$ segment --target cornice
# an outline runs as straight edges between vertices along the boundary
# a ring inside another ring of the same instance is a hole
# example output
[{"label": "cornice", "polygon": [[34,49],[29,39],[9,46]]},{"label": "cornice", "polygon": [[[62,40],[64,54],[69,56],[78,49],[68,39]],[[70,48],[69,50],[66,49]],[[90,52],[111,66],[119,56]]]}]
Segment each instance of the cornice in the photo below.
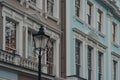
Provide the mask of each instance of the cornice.
[{"label": "cornice", "polygon": [[116,4],[108,0],[99,0],[103,5],[107,7],[109,11],[113,14],[113,16],[120,18],[120,11],[118,7],[116,6],[118,5],[114,5]]},{"label": "cornice", "polygon": [[61,31],[50,26],[50,24],[49,26],[45,20],[43,22],[42,20],[38,18],[33,16],[33,15],[27,13],[27,12],[15,7],[16,6],[14,6],[10,4],[5,0],[1,0],[0,3],[1,5],[6,7],[18,13],[24,17],[26,17],[31,20],[37,23],[38,24],[42,24],[48,29],[60,35],[61,33]]},{"label": "cornice", "polygon": [[107,46],[101,43],[99,40],[92,37],[88,34],[87,34],[76,28],[73,28],[73,31],[77,33],[82,35],[82,36],[87,38],[97,44],[105,49],[107,48]]},{"label": "cornice", "polygon": [[120,58],[120,54],[117,53],[113,51],[112,50],[111,54],[118,57],[119,58]]}]

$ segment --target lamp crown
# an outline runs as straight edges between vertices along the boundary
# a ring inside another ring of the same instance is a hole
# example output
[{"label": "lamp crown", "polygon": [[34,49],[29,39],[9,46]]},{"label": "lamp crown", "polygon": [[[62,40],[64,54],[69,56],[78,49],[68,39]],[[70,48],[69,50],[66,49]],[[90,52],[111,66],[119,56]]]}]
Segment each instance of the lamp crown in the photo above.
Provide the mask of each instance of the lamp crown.
[{"label": "lamp crown", "polygon": [[38,34],[40,35],[44,35],[45,34],[44,29],[42,24],[41,27],[39,29]]}]

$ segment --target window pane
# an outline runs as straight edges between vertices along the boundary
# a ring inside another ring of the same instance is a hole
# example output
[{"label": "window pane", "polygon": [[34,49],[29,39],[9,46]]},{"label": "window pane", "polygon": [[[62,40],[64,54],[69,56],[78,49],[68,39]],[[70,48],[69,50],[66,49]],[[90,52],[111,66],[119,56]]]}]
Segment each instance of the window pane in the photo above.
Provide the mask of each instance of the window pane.
[{"label": "window pane", "polygon": [[87,23],[91,25],[91,7],[92,7],[90,3],[87,3]]},{"label": "window pane", "polygon": [[16,22],[13,21],[9,19],[6,19],[5,31],[6,35],[5,33],[5,38],[6,42],[5,40],[6,44],[6,50],[12,53],[15,53],[16,49]]},{"label": "window pane", "polygon": [[52,47],[47,49],[46,59],[48,67],[47,68],[47,72],[48,74],[52,74],[53,75],[54,61],[53,63],[54,56],[53,58],[54,54],[54,42],[52,40],[51,44],[52,42]]},{"label": "window pane", "polygon": [[113,21],[112,26],[112,38],[113,42],[116,42],[117,40],[117,26]]},{"label": "window pane", "polygon": [[33,54],[32,56],[34,47],[33,39],[32,32],[28,31],[28,54],[29,58],[31,55],[33,58]]},{"label": "window pane", "polygon": [[102,59],[103,53],[99,52],[98,53],[98,77],[99,79],[97,80],[102,80],[102,67],[103,69],[102,64]]},{"label": "window pane", "polygon": [[80,6],[80,0],[75,0],[75,4],[76,6]]},{"label": "window pane", "polygon": [[117,61],[113,60],[113,80],[117,80],[117,75],[116,77],[117,71]]},{"label": "window pane", "polygon": [[80,76],[80,45],[81,45],[80,41],[76,39],[75,42],[75,58],[76,70],[76,75],[79,76]]},{"label": "window pane", "polygon": [[79,17],[80,17],[80,0],[75,0],[75,15]]},{"label": "window pane", "polygon": [[88,80],[91,80],[91,77],[92,73],[91,75],[92,67],[92,50],[93,48],[89,46],[88,47],[88,55],[87,53],[88,57]]},{"label": "window pane", "polygon": [[54,8],[54,0],[47,0],[47,13],[52,16],[53,16]]},{"label": "window pane", "polygon": [[97,15],[97,21],[98,31],[100,31],[101,33],[102,29],[102,20],[101,22],[102,16],[102,11],[98,10]]}]

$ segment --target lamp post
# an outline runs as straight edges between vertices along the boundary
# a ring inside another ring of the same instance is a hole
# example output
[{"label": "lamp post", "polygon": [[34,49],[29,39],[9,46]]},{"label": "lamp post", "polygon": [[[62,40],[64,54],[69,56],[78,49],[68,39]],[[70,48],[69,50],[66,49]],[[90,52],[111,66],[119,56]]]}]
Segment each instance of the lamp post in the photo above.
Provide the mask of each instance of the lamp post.
[{"label": "lamp post", "polygon": [[43,25],[41,25],[41,28],[40,26],[39,31],[35,34],[33,34],[34,44],[35,42],[35,48],[39,51],[38,60],[38,80],[42,80],[41,77],[41,72],[42,74],[41,69],[41,59],[42,55],[41,57],[41,51],[45,49],[49,44],[50,40],[50,36],[46,35],[44,31]]}]

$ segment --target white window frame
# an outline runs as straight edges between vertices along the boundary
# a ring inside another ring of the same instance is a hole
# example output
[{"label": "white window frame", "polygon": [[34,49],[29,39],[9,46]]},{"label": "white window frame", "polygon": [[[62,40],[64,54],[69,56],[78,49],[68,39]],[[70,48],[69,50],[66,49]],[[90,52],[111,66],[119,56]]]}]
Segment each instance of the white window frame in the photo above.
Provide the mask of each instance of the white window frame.
[{"label": "white window frame", "polygon": [[[117,22],[113,21],[112,22],[112,42],[115,44],[119,44],[119,40],[118,42],[119,39],[119,36],[118,31],[119,33],[119,28]],[[114,33],[113,28],[113,23],[115,26],[115,41],[113,41],[113,31]]]},{"label": "white window frame", "polygon": [[[102,10],[101,9],[97,9],[97,29],[99,32],[104,34],[104,24],[103,23],[104,19],[102,18],[104,18],[104,14]],[[98,17],[100,18],[101,18],[101,23],[100,21],[101,27],[100,25],[101,29],[100,31],[99,29],[98,24],[98,22],[99,24]],[[98,13],[99,14],[100,12],[101,16],[102,17],[99,17]]]},{"label": "white window frame", "polygon": [[[99,54],[101,54],[101,72],[102,70],[101,74],[102,74],[101,80],[104,80],[104,53],[102,51],[98,50],[98,57],[99,59]],[[99,75],[99,68],[98,69],[98,77]],[[99,64],[97,65],[99,66]],[[99,80],[99,77],[98,78]]]},{"label": "white window frame", "polygon": [[53,16],[48,14],[47,11],[47,0],[45,0],[45,13],[47,13],[46,17],[47,16],[53,19],[55,19],[57,18],[58,20],[59,16],[59,0],[54,0],[54,7],[53,12]]},{"label": "white window frame", "polygon": [[84,4],[83,6],[84,2],[83,0],[80,0],[80,7],[78,8],[80,8],[79,12],[79,16],[76,15],[76,10],[75,12],[76,7],[75,0],[74,1],[74,6],[75,4],[74,9],[74,14],[77,19],[78,17],[78,20],[81,19],[83,20],[84,18],[83,14],[84,16]]},{"label": "white window frame", "polygon": [[[88,27],[92,28],[96,28],[95,25],[96,27],[95,22],[95,17],[96,19],[95,14],[96,14],[95,11],[95,7],[96,7],[93,1],[91,0],[86,0],[86,7],[85,11],[86,9],[85,14],[85,21]],[[89,3],[91,6],[91,24],[88,24],[88,20],[87,15],[88,17],[87,12],[88,11],[87,6]],[[84,14],[84,13],[83,12],[83,14]]]},{"label": "white window frame", "polygon": [[[75,62],[75,73],[77,73],[76,70],[76,63],[78,66],[79,65],[80,68],[79,75],[76,74],[76,75],[80,77],[81,76],[83,72],[82,71],[82,60],[83,62],[82,57],[83,53],[82,55],[83,51],[83,44],[81,40],[76,38],[75,39],[75,44],[76,44],[76,39],[77,40],[78,40],[80,44],[79,49],[80,47],[79,58],[80,62],[79,60],[80,63],[79,64],[77,63],[76,62],[76,61]],[[76,60],[76,51],[77,50],[75,49],[75,59]],[[76,45],[75,46],[75,47],[76,48]]]},{"label": "white window frame", "polygon": [[91,25],[91,23],[92,21],[91,22],[92,18],[91,20],[92,16],[92,6],[88,1],[87,4],[87,24]]},{"label": "white window frame", "polygon": [[[112,53],[112,72],[113,70],[113,61],[114,61],[118,62],[116,64],[116,80],[118,80],[119,76],[118,73],[119,75],[119,66],[118,68],[119,64],[119,57],[116,56],[116,53]],[[112,73],[111,72],[112,78],[113,79],[114,78]]]},{"label": "white window frame", "polygon": [[[54,40],[54,47],[53,56],[54,54],[53,59],[53,74],[52,75],[60,76],[59,75],[59,46],[58,46],[60,41],[59,36],[55,33],[49,30],[48,30],[45,28],[46,31],[45,31],[47,35],[49,35],[51,38],[52,39]],[[34,23],[34,27],[33,28],[31,24],[27,24],[26,27],[26,52],[29,52],[27,51],[27,47],[28,39],[27,41],[28,35],[28,31],[30,30],[35,32],[36,31],[37,32],[39,28],[39,27],[36,26],[39,25]],[[46,60],[45,62],[46,56],[45,58],[46,54],[44,54],[42,56],[44,55],[44,57],[42,57],[42,60],[44,62],[40,62],[42,63],[42,72],[47,73],[47,69]],[[34,57],[37,62],[38,60],[37,61],[38,57],[37,53],[35,57]],[[28,55],[27,53],[26,56]],[[30,21],[30,23],[31,23],[31,22]],[[41,51],[41,53],[42,53],[42,52]],[[32,57],[32,59],[33,59],[33,58]],[[37,59],[36,60],[36,58],[37,58]]]},{"label": "white window frame", "polygon": [[[82,10],[81,6],[82,8],[81,1],[82,0],[78,0],[80,1],[79,5],[80,3],[79,7],[77,4],[76,6],[76,0],[75,1],[75,16],[80,18],[81,16],[81,8]],[[79,8],[79,13],[80,14],[76,15],[77,11],[76,13],[76,7]]]},{"label": "white window frame", "polygon": [[[15,48],[11,48],[12,47],[6,46],[6,42],[5,42],[5,48],[7,47],[12,50],[16,53],[16,47],[17,47],[17,35],[19,34],[17,32],[18,31],[17,27],[18,27],[18,23],[12,19],[7,17],[6,17],[6,21],[10,21],[14,23],[17,25],[15,26]],[[6,29],[6,22],[5,22],[5,29]],[[5,41],[6,41],[6,38],[5,38]],[[8,51],[6,49],[5,50]],[[6,30],[5,31],[6,31]],[[5,32],[6,33],[6,32]],[[9,51],[8,52],[9,52]]]},{"label": "white window frame", "polygon": [[75,55],[75,41],[76,39],[80,41],[81,42],[80,49],[81,47],[80,54],[80,75],[78,76],[83,77],[84,75],[84,65],[85,67],[84,62],[84,57],[83,59],[84,55],[83,53],[85,52],[83,52],[84,46],[83,40],[84,41],[82,36],[81,35],[76,33],[75,31],[74,34],[74,73],[76,76],[76,68]]},{"label": "white window frame", "polygon": [[[53,60],[54,62],[54,66],[53,75],[59,76],[60,75],[59,72],[59,46],[58,46],[60,42],[60,40],[59,36],[55,33],[46,29],[46,34],[52,37],[50,38],[54,40],[54,56]],[[43,71],[46,71],[46,67],[44,67]]]},{"label": "white window frame", "polygon": [[[44,66],[42,68],[43,73],[44,73],[48,74],[47,69],[48,65],[47,67],[47,59],[46,61],[47,56],[46,51],[42,54],[42,63]],[[55,58],[56,60],[55,55],[55,50],[56,46],[55,48],[56,41],[53,40],[53,63],[51,63],[53,66],[52,71],[53,69],[52,74],[49,75],[55,75],[55,69],[54,71],[55,65],[54,67],[55,63]]]},{"label": "white window frame", "polygon": [[[94,63],[94,47],[88,44],[87,47],[87,73],[88,71],[88,47],[91,47],[92,51],[91,52],[91,79],[89,80],[93,80],[94,78],[93,77],[94,73],[93,69]],[[88,72],[87,74],[89,75]]]},{"label": "white window frame", "polygon": [[21,16],[15,12],[10,10],[11,9],[9,9],[5,7],[4,6],[2,11],[3,21],[3,50],[5,50],[5,29],[6,17],[7,17],[13,20],[19,24],[16,26],[17,33],[16,38],[17,39],[16,42],[16,54],[18,54],[22,56],[23,51],[23,47],[21,46],[24,44],[21,44],[23,39],[22,34],[23,34],[22,31],[23,26],[22,28],[23,24],[23,21],[22,23],[23,19],[22,16]]},{"label": "white window frame", "polygon": [[28,40],[29,34],[30,32],[31,44],[31,48],[34,49],[34,45],[33,36],[32,34],[34,34],[33,31],[29,30],[31,28],[28,28],[27,31],[27,37],[26,35],[27,42],[26,40],[27,43],[26,44],[27,48],[26,49],[27,54],[26,55],[27,58],[37,62],[38,59],[37,54],[34,54],[34,51],[31,50],[31,53],[27,53],[29,52],[28,49]]}]

